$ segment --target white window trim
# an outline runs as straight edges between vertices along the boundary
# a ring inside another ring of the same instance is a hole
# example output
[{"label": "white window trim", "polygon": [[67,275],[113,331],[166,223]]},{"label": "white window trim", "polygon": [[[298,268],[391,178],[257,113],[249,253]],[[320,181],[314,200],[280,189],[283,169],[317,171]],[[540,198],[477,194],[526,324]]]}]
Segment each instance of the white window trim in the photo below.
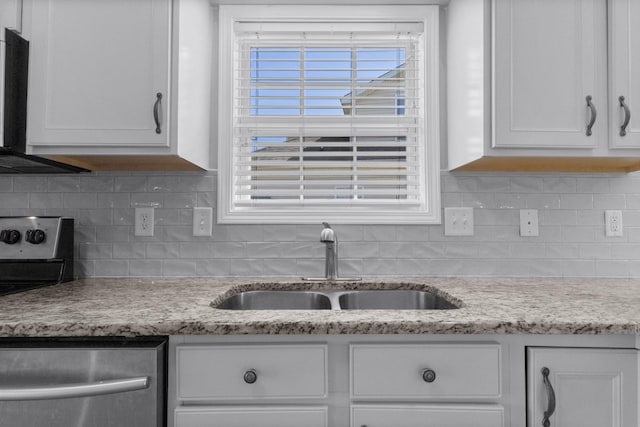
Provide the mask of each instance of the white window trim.
[{"label": "white window trim", "polygon": [[[323,222],[350,224],[437,224],[441,223],[440,171],[439,64],[439,12],[437,6],[363,6],[343,5],[319,6],[315,5],[295,6],[221,5],[219,12],[219,31],[218,150],[218,222],[240,224],[309,224]],[[303,19],[322,21],[336,20],[336,8],[340,9],[339,16],[366,21],[391,21],[406,20],[423,22],[425,30],[425,101],[424,109],[426,116],[424,133],[426,142],[423,152],[425,169],[423,186],[426,193],[424,206],[413,210],[408,209],[387,211],[356,206],[336,212],[333,206],[319,207],[313,211],[306,210],[262,208],[258,210],[246,210],[234,208],[232,201],[232,184],[233,180],[232,151],[233,125],[233,86],[234,24],[238,22],[267,20],[297,22]]]}]

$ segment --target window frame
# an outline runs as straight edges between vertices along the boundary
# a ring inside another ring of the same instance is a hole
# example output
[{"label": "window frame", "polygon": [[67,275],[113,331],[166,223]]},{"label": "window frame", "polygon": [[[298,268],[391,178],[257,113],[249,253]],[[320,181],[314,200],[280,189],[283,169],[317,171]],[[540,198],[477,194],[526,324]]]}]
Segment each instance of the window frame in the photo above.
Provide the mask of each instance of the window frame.
[{"label": "window frame", "polygon": [[[310,5],[288,6],[238,5],[219,5],[219,12],[218,160],[218,222],[229,224],[309,224],[323,222],[350,224],[439,224],[441,220],[440,185],[440,117],[439,40],[439,7],[431,5],[365,6],[345,5]],[[425,28],[424,53],[424,120],[422,156],[420,160],[424,169],[421,187],[424,197],[422,204],[415,206],[398,205],[396,209],[391,208],[391,203],[382,209],[369,205],[362,206],[350,205],[338,210],[335,205],[314,204],[303,209],[290,206],[284,209],[265,206],[257,208],[241,208],[234,205],[232,184],[234,179],[233,156],[233,144],[234,72],[235,24],[241,22],[327,22],[340,20],[370,22],[421,22]]]}]

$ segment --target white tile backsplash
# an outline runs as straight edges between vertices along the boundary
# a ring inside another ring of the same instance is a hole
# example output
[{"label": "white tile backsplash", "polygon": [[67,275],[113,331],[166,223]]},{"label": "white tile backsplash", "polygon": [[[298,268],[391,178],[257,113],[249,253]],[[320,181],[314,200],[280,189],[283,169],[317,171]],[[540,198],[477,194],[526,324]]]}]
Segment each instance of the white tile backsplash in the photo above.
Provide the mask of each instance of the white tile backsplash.
[{"label": "white tile backsplash", "polygon": [[[351,276],[491,276],[640,277],[640,173],[620,175],[484,173],[456,173],[442,172],[442,207],[465,206],[474,208],[475,232],[473,236],[446,237],[442,225],[356,225],[332,224],[340,237],[340,274]],[[0,176],[0,215],[68,215],[76,218],[76,271],[79,276],[318,276],[324,274],[324,245],[318,241],[322,225],[214,225],[212,237],[193,237],[191,223],[193,206],[216,206],[216,173],[143,173],[109,172],[75,176]],[[154,237],[134,237],[133,232],[133,209],[142,205],[157,208]],[[540,236],[527,238],[519,236],[519,209],[539,209]],[[604,233],[604,213],[606,209],[623,210],[624,237],[606,237]]]}]

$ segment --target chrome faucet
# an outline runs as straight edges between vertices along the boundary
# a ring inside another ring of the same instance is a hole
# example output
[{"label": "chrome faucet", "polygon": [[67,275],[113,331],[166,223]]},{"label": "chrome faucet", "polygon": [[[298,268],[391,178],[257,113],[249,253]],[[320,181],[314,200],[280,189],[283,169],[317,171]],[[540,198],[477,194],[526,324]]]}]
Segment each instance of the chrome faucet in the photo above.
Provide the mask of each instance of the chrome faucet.
[{"label": "chrome faucet", "polygon": [[323,222],[324,229],[321,231],[320,242],[325,243],[326,246],[325,275],[326,280],[334,280],[338,279],[338,240],[337,235],[335,232],[327,222]]}]

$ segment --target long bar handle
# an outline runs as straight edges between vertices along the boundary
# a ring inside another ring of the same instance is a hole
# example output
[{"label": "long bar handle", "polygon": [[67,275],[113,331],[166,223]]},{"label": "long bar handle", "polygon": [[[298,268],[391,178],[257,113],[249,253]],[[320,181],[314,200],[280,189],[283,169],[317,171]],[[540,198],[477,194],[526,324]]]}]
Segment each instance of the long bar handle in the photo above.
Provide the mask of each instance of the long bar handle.
[{"label": "long bar handle", "polygon": [[555,411],[556,405],[556,399],[554,390],[549,380],[549,376],[550,372],[549,368],[543,367],[541,371],[543,377],[543,381],[547,391],[548,398],[547,409],[544,413],[542,424],[545,427],[550,427],[551,424],[549,419]]},{"label": "long bar handle", "polygon": [[623,123],[621,126],[619,136],[623,137],[627,135],[626,129],[629,123],[631,116],[630,108],[629,107],[625,102],[625,97],[623,96],[619,96],[618,101],[619,99],[620,107],[624,108],[625,118]]},{"label": "long bar handle", "polygon": [[53,399],[58,399],[94,396],[117,393],[146,389],[149,385],[149,377],[144,376],[124,379],[101,381],[90,383],[85,383],[38,387],[20,388],[0,389],[0,401],[23,401]]},{"label": "long bar handle", "polygon": [[162,132],[161,125],[160,113],[162,97],[163,97],[162,93],[158,92],[156,95],[157,98],[154,104],[153,111],[154,119],[156,126],[156,133],[159,134]]},{"label": "long bar handle", "polygon": [[586,135],[591,137],[592,133],[592,128],[596,120],[597,115],[597,111],[592,101],[592,96],[587,94],[586,98],[587,106],[590,110],[591,114],[591,117],[586,129]]}]

